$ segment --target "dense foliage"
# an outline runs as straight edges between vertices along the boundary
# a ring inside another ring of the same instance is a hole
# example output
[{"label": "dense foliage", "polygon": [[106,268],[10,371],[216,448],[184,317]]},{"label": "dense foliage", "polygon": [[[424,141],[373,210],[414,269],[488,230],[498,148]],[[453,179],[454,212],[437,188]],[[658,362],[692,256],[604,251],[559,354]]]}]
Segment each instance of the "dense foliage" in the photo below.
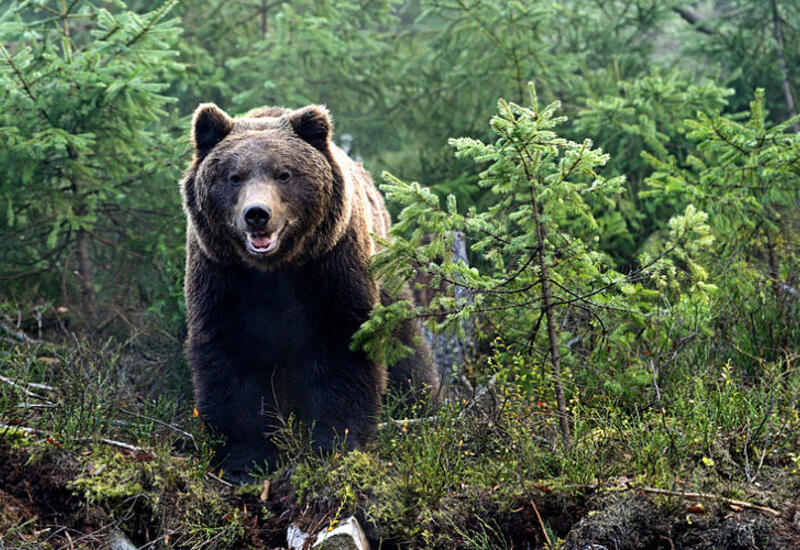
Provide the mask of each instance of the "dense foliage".
[{"label": "dense foliage", "polygon": [[[88,543],[102,545],[106,526],[123,529],[141,545],[195,547],[282,546],[289,518],[309,528],[331,524],[355,512],[388,547],[423,548],[580,547],[569,528],[603,497],[599,488],[671,490],[659,504],[661,521],[648,516],[631,523],[664,527],[640,547],[688,547],[693,525],[674,493],[697,491],[788,510],[785,502],[800,489],[800,246],[800,117],[800,7],[789,0],[557,0],[255,0],[166,1],[7,0],[0,9],[0,450],[0,544],[50,548],[72,544],[70,532],[98,529]],[[360,452],[322,457],[307,453],[307,439],[288,422],[283,439],[288,467],[268,485],[233,491],[215,478],[210,439],[192,414],[190,379],[181,356],[184,227],[177,182],[189,160],[188,117],[200,101],[214,101],[234,115],[260,105],[326,103],[335,118],[336,140],[373,173],[397,222],[373,265],[391,291],[425,284],[432,300],[377,308],[352,343],[390,363],[404,353],[390,335],[400,319],[416,316],[430,329],[473,337],[474,353],[454,369],[446,406],[420,419],[397,418],[390,399],[374,445]],[[38,504],[25,505],[24,464],[39,474],[39,492],[63,505],[62,526],[45,537]],[[763,539],[733,543],[720,533],[699,538],[730,548],[779,548],[780,532],[767,526],[749,529]],[[728,502],[720,499],[702,528],[719,528]],[[451,256],[452,241],[466,235],[469,265]],[[635,538],[589,540],[611,547]],[[93,511],[77,513],[71,495]],[[573,519],[565,525],[558,513],[568,507]]]}]

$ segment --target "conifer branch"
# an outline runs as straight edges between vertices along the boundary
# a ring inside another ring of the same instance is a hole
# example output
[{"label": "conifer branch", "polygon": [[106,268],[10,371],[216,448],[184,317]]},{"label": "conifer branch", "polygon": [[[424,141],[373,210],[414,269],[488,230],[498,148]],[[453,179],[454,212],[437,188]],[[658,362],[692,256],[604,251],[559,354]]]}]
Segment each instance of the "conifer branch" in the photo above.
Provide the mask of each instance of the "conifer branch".
[{"label": "conifer branch", "polygon": [[[12,57],[3,44],[0,44],[0,51],[2,52],[6,62],[12,69],[14,73],[27,95],[34,104],[35,106],[38,102],[36,97],[18,67],[14,62]],[[40,106],[37,105],[37,110],[45,119],[48,123],[52,124],[47,112]]]},{"label": "conifer branch", "polygon": [[702,18],[694,12],[688,9],[678,7],[674,7],[673,11],[679,15],[697,31],[710,36],[715,34],[715,31],[706,25],[701,24]]}]

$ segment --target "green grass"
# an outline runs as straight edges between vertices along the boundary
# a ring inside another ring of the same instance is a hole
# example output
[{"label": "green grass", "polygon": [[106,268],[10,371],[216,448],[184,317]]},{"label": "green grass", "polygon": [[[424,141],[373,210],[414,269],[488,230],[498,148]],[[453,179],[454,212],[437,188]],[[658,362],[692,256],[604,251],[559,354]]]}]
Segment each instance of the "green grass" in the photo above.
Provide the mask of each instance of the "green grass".
[{"label": "green grass", "polygon": [[[270,547],[292,520],[307,528],[330,526],[355,513],[371,536],[394,548],[512,548],[515,527],[522,525],[541,542],[543,529],[556,546],[563,533],[554,528],[559,506],[583,515],[587,496],[603,488],[612,493],[643,487],[705,492],[779,508],[800,488],[800,374],[792,357],[762,364],[759,378],[727,359],[697,365],[685,353],[659,384],[639,388],[639,402],[572,381],[570,388],[572,444],[566,447],[560,439],[547,377],[495,376],[490,400],[476,404],[464,390],[436,411],[422,405],[409,420],[392,416],[401,408],[387,404],[376,437],[366,449],[347,453],[344,446],[323,457],[309,451],[308,431],[289,420],[279,439],[286,456],[283,470],[270,476],[274,493],[262,501],[260,483],[238,491],[215,480],[211,439],[192,412],[191,396],[181,384],[165,389],[146,372],[179,372],[186,367],[168,353],[155,360],[136,341],[100,340],[71,336],[58,343],[0,342],[0,423],[14,427],[0,430],[0,448],[27,462],[18,466],[36,472],[63,471],[61,488],[135,538],[137,544],[161,540],[176,548],[225,547]],[[42,529],[33,515],[0,513],[0,524],[7,540],[24,540]],[[503,352],[468,369],[473,383],[478,387],[503,369]],[[684,514],[679,497],[656,497],[660,506],[671,513]],[[541,524],[532,514],[531,502],[542,509]]]}]

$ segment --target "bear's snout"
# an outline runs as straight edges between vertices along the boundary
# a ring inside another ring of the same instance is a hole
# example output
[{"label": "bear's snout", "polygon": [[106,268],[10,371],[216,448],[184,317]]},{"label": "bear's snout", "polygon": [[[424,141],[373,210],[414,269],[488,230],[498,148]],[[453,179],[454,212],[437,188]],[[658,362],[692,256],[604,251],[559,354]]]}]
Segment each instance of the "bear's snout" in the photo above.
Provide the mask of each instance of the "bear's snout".
[{"label": "bear's snout", "polygon": [[235,210],[235,223],[239,230],[244,233],[245,246],[248,253],[252,255],[271,255],[279,249],[281,234],[289,219],[289,213],[274,184],[254,182],[249,184],[242,190],[241,195]]},{"label": "bear's snout", "polygon": [[243,216],[246,227],[250,231],[263,231],[266,227],[268,222],[272,216],[271,210],[268,206],[259,204],[248,206],[244,209]]}]

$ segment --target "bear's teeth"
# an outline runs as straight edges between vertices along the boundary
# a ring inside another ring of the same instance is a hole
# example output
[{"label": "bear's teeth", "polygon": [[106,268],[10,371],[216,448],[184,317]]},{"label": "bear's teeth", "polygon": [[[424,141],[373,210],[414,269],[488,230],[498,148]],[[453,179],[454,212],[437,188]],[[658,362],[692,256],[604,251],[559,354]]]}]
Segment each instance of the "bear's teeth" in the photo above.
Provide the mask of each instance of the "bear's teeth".
[{"label": "bear's teeth", "polygon": [[267,252],[273,248],[277,241],[277,232],[269,233],[253,233],[247,232],[247,238],[252,250],[256,252]]}]

